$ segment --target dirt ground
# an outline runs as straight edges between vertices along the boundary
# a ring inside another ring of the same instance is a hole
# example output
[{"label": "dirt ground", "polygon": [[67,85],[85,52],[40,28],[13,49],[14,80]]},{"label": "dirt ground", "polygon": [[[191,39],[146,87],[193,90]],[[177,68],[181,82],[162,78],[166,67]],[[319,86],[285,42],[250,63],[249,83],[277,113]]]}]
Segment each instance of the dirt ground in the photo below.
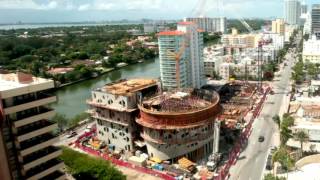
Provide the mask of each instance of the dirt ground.
[{"label": "dirt ground", "polygon": [[127,176],[127,180],[161,180],[161,178],[153,176],[139,172],[128,168],[117,166],[115,167],[120,170],[120,171],[124,173],[123,174]]}]

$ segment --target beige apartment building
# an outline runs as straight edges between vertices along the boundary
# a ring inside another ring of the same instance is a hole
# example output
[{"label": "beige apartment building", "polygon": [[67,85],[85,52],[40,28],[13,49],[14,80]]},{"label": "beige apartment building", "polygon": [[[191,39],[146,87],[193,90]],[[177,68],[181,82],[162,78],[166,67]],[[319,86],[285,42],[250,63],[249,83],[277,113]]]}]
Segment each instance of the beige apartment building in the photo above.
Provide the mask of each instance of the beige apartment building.
[{"label": "beige apartment building", "polygon": [[38,179],[42,179],[46,180],[55,179],[66,179],[65,174],[59,170],[64,167],[64,163],[57,158],[63,151],[53,145],[59,138],[51,133],[57,128],[57,124],[48,120],[55,114],[54,110],[48,107],[47,105],[56,101],[56,97],[46,93],[47,90],[54,87],[54,81],[35,77],[19,72],[15,74],[0,74],[0,123],[0,158],[1,162],[0,171],[0,180],[23,179],[31,180]]},{"label": "beige apartment building", "polygon": [[273,21],[272,22],[272,33],[276,33],[282,35],[286,34],[285,33],[285,23],[284,19],[277,19]]}]

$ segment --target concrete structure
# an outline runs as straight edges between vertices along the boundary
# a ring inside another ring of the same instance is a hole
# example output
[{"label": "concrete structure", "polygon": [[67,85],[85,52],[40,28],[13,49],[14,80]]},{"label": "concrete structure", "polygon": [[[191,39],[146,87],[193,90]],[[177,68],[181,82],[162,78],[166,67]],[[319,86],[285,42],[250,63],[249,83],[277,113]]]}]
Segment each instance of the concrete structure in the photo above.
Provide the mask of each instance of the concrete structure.
[{"label": "concrete structure", "polygon": [[233,72],[235,65],[234,63],[222,63],[219,67],[219,75],[222,79],[227,80],[231,80],[229,79],[233,76]]},{"label": "concrete structure", "polygon": [[[160,72],[163,88],[168,89],[191,87],[192,88],[200,88],[205,82],[204,74],[203,57],[203,38],[202,31],[199,31],[196,24],[192,22],[179,22],[178,26],[176,31],[166,31],[158,33],[159,46],[160,68]],[[179,63],[177,61],[178,59]]]},{"label": "concrete structure", "polygon": [[284,35],[285,31],[285,23],[284,19],[277,19],[273,21],[272,22],[272,33],[276,33],[279,34]]},{"label": "concrete structure", "polygon": [[299,21],[301,13],[301,4],[299,0],[284,0],[285,3],[284,8],[285,22],[291,25],[295,25],[299,24]]},{"label": "concrete structure", "polygon": [[299,28],[299,25],[290,25],[286,24],[285,31],[285,42],[289,42],[290,40],[290,38],[294,31]]},{"label": "concrete structure", "polygon": [[54,81],[35,77],[22,73],[15,74],[0,74],[0,121],[1,125],[0,132],[0,157],[1,161],[0,172],[0,180],[17,179],[65,179],[65,174],[59,171],[64,167],[64,163],[58,159],[62,152],[60,149],[52,146],[59,138],[51,133],[57,128],[57,124],[47,120],[55,114],[53,109],[48,108],[47,105],[56,101],[56,97],[46,94],[45,91],[54,87]]},{"label": "concrete structure", "polygon": [[305,62],[316,63],[320,63],[320,40],[316,40],[318,39],[314,36],[312,36],[308,41],[304,41],[303,47],[303,51],[302,55],[304,63]]},{"label": "concrete structure", "polygon": [[181,91],[173,91],[157,94],[146,99],[139,105],[140,115],[136,120],[143,128],[143,132],[141,135],[146,143],[149,156],[158,158],[162,160],[171,160],[175,161],[181,157],[186,157],[194,161],[198,161],[210,155],[213,151],[214,143],[217,139],[214,139],[214,127],[215,118],[221,109],[219,102],[219,95],[214,92],[209,92],[202,90],[183,90]]},{"label": "concrete structure", "polygon": [[114,146],[116,151],[133,151],[135,148],[135,142],[139,136],[139,132],[136,125],[135,120],[138,111],[137,106],[138,102],[141,101],[142,97],[148,94],[148,93],[156,91],[158,88],[157,81],[153,80],[141,79],[134,79],[130,80],[121,80],[118,82],[108,84],[101,88],[92,91],[92,98],[86,102],[91,106],[92,118],[96,120],[97,131],[97,135],[98,139],[103,141],[110,146]]},{"label": "concrete structure", "polygon": [[312,32],[314,35],[315,33],[317,37],[320,38],[320,4],[315,4],[313,5],[312,6],[311,18],[312,20],[311,24]]},{"label": "concrete structure", "polygon": [[306,14],[308,11],[308,6],[304,0],[301,4],[301,14]]},{"label": "concrete structure", "polygon": [[223,45],[227,48],[238,48],[242,49],[247,48],[253,48],[258,46],[258,42],[261,38],[261,35],[259,34],[239,34],[237,30],[233,28],[232,33],[233,34],[226,34],[222,36],[221,41]]},{"label": "concrete structure", "polygon": [[168,30],[170,28],[168,27],[167,27],[166,23],[162,22],[148,22],[150,23],[145,23],[143,27],[144,29],[144,33],[148,34],[149,33],[154,33]]},{"label": "concrete structure", "polygon": [[309,12],[305,14],[304,13],[302,18],[306,19],[304,20],[305,22],[303,28],[304,35],[305,34],[311,34],[311,20],[312,22],[311,18],[311,14]]},{"label": "concrete structure", "polygon": [[224,62],[225,56],[223,56],[224,54],[224,47],[222,46],[208,46],[210,47],[205,47],[203,52],[204,56],[204,71],[206,76],[214,77],[214,75],[218,73],[220,64],[221,64]]},{"label": "concrete structure", "polygon": [[199,26],[197,27],[207,32],[218,32],[225,33],[227,28],[227,21],[225,17],[216,18],[202,17],[197,17],[193,18],[189,17],[191,18],[186,18],[185,21],[197,23],[196,24]]}]

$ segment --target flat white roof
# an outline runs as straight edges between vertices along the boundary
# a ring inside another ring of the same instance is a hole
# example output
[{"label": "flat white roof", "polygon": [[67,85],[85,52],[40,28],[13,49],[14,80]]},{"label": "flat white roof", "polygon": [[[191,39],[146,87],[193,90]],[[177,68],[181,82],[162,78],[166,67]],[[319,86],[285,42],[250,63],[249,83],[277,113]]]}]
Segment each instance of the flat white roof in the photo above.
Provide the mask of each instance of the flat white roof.
[{"label": "flat white roof", "polygon": [[0,74],[0,92],[11,90],[15,89],[20,88],[37,85],[50,82],[53,83],[53,81],[48,79],[40,78],[32,76],[32,81],[21,81],[21,78],[19,81],[18,74],[11,73],[9,74]]},{"label": "flat white roof", "polygon": [[299,129],[314,130],[320,130],[320,123],[314,123],[310,124],[299,124],[296,126],[291,127],[294,129]]}]

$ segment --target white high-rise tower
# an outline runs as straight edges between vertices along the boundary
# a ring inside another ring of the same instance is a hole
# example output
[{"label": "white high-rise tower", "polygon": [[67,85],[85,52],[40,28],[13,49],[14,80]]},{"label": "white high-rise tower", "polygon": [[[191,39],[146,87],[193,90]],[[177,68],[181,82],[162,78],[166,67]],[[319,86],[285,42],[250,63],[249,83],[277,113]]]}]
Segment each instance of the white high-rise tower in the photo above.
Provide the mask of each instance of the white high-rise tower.
[{"label": "white high-rise tower", "polygon": [[[204,83],[205,79],[204,75],[203,56],[203,38],[202,31],[198,29],[197,25],[192,22],[179,22],[178,26],[176,31],[167,31],[158,33],[159,41],[160,69],[160,72],[162,84],[165,89],[182,88],[200,88]],[[176,60],[178,54],[179,58],[179,62],[176,64],[177,58]]]},{"label": "white high-rise tower", "polygon": [[291,25],[295,25],[299,24],[300,17],[301,13],[301,4],[299,0],[286,0],[284,1],[285,3],[284,8],[285,22]]}]

